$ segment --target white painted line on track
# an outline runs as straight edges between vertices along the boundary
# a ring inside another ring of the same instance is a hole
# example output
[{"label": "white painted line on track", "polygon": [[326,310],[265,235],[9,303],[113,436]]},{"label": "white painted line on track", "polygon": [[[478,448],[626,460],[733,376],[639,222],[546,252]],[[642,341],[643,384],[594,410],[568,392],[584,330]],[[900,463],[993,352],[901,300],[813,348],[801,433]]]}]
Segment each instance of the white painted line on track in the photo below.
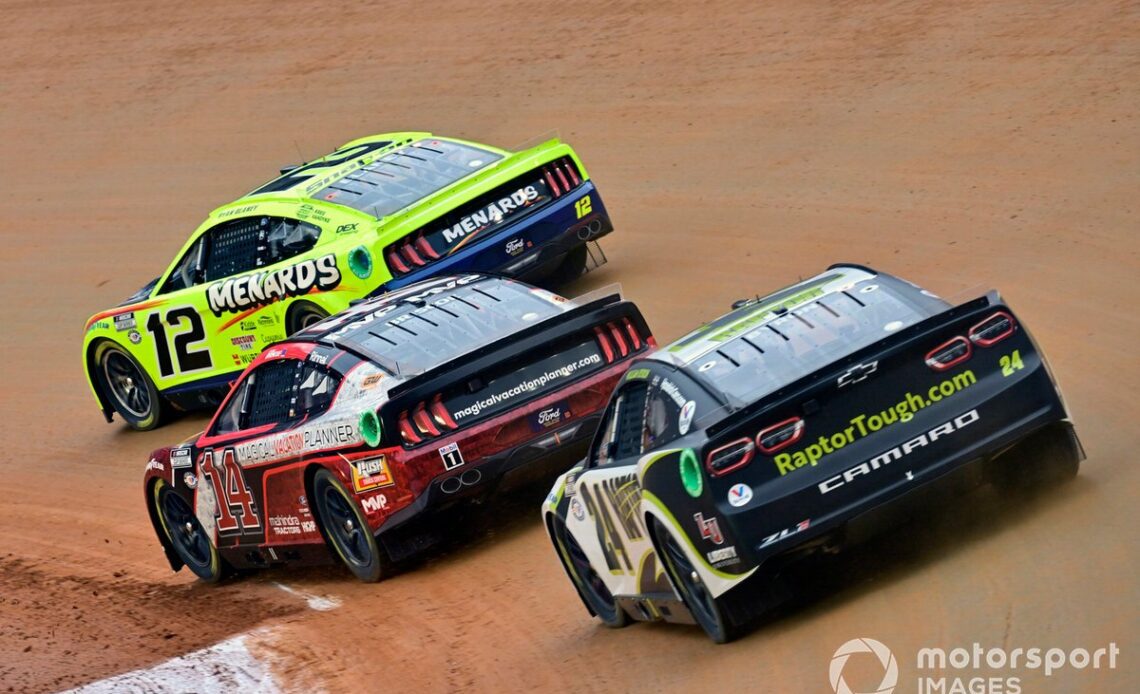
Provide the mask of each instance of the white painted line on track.
[{"label": "white painted line on track", "polygon": [[265,628],[172,659],[154,666],[133,671],[95,682],[70,690],[65,694],[109,694],[132,693],[149,694],[171,692],[195,692],[199,694],[226,694],[237,691],[267,694],[278,694],[282,691],[272,676],[268,667],[251,653],[247,646],[247,640],[252,636],[267,633]]}]

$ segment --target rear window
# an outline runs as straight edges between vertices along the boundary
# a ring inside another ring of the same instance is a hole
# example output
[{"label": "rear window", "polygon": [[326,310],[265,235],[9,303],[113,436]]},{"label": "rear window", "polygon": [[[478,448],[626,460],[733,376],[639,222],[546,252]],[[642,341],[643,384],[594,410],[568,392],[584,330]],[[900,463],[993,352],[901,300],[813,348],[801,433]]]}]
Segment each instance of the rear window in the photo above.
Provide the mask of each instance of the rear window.
[{"label": "rear window", "polygon": [[313,198],[341,204],[380,218],[409,206],[502,158],[499,154],[470,145],[441,140],[421,140],[395,150],[356,170],[313,194]]}]

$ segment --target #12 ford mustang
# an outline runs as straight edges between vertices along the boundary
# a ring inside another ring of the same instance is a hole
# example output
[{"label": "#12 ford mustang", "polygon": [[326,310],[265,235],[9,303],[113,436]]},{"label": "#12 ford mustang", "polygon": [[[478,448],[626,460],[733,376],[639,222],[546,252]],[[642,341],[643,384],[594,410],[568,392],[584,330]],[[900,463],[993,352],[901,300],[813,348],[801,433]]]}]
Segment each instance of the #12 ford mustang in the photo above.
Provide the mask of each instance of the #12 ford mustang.
[{"label": "#12 ford mustang", "polygon": [[586,458],[557,481],[542,511],[559,558],[589,611],[609,626],[623,626],[632,619],[698,623],[717,643],[729,640],[781,599],[781,574],[800,558],[854,544],[853,538],[886,525],[893,512],[935,490],[972,488],[987,481],[1007,490],[1029,488],[1075,476],[1083,454],[1055,380],[1030,334],[995,292],[955,306],[907,282],[858,266],[836,265],[821,275],[761,299],[739,302],[735,310],[632,365],[611,399]]},{"label": "#12 ford mustang", "polygon": [[229,569],[328,562],[331,550],[363,581],[378,581],[396,563],[441,539],[432,513],[465,499],[482,498],[536,476],[551,475],[584,454],[606,401],[634,355],[653,349],[652,337],[637,307],[614,293],[572,301],[516,281],[476,274],[431,280],[359,304],[263,351],[240,377],[205,432],[191,444],[156,450],[146,466],[144,486],[149,516],[172,568],[187,567],[205,581],[218,581]]},{"label": "#12 ford mustang", "polygon": [[84,370],[107,422],[115,412],[132,427],[142,430],[158,427],[171,406],[182,409],[216,406],[227,385],[264,347],[348,306],[355,299],[397,289],[432,276],[460,272],[487,272],[560,284],[605,261],[595,241],[613,229],[604,205],[579,159],[569,146],[553,140],[517,153],[426,133],[406,132],[377,135],[353,141],[319,160],[283,171],[281,176],[214,212],[194,233],[167,270],[117,307],[94,315],[87,322],[83,348]]}]

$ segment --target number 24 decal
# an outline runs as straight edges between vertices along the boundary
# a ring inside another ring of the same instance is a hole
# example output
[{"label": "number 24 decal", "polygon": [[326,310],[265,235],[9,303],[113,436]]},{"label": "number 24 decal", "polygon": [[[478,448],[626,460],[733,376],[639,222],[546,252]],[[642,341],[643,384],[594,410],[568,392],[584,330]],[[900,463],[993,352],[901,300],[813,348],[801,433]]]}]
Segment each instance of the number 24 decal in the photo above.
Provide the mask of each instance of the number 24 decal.
[{"label": "number 24 decal", "polygon": [[1000,357],[999,362],[1003,377],[1008,377],[1013,375],[1015,371],[1025,369],[1020,355],[1019,350],[1015,350],[1009,355],[1004,355]]},{"label": "number 24 decal", "polygon": [[[146,328],[154,340],[160,376],[164,378],[171,376],[176,372],[185,372],[196,371],[210,368],[212,364],[208,348],[195,349],[199,344],[204,342],[206,335],[201,316],[192,307],[187,306],[168,310],[164,316],[158,312],[152,313],[147,320]],[[168,341],[167,326],[175,330],[172,339]],[[171,343],[173,343],[177,367],[173,364],[171,352]],[[179,328],[188,322],[188,327]]]}]

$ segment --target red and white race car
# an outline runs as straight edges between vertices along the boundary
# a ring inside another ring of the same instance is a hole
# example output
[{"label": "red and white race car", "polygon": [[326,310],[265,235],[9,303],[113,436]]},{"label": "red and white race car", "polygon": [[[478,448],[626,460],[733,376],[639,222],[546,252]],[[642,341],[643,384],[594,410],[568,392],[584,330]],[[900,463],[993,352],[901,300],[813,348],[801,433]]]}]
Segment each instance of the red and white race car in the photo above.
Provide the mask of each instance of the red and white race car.
[{"label": "red and white race car", "polygon": [[555,472],[581,458],[597,426],[599,413],[634,355],[653,349],[653,338],[637,307],[613,292],[575,302],[519,282],[480,275],[439,278],[356,305],[266,349],[239,378],[208,427],[192,444],[158,449],[146,465],[144,487],[151,521],[173,569],[185,566],[206,581],[218,581],[229,569],[328,562],[331,548],[359,579],[375,582],[389,573],[394,563],[434,543],[429,515],[462,499],[487,495],[508,478]]}]

